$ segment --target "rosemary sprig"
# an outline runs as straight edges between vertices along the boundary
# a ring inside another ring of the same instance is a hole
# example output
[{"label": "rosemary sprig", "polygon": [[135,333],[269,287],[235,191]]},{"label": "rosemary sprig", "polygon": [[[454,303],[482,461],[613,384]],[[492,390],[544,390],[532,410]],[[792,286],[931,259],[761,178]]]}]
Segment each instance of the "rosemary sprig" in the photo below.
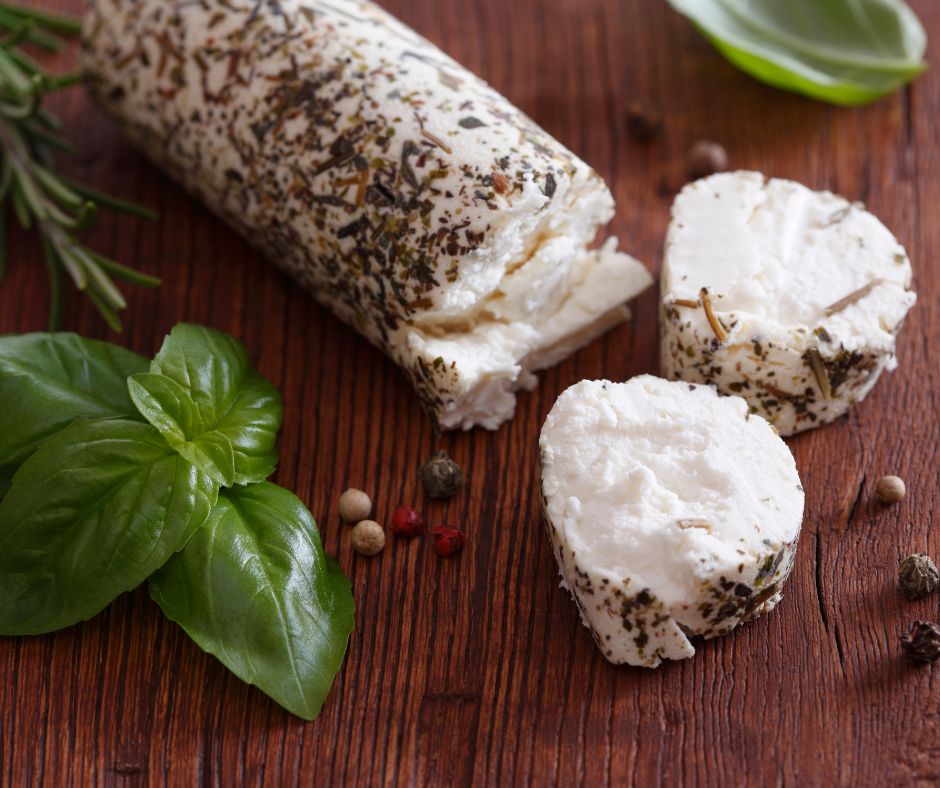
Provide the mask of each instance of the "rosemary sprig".
[{"label": "rosemary sprig", "polygon": [[57,52],[63,44],[62,36],[74,35],[81,29],[77,20],[0,1],[0,281],[7,267],[6,218],[8,206],[23,229],[37,231],[50,279],[49,329],[58,328],[63,308],[63,271],[80,291],[85,292],[114,331],[122,330],[118,313],[127,305],[113,278],[119,278],[141,286],[157,286],[161,281],[127,267],[84,246],[75,234],[93,222],[98,206],[145,218],[156,218],[154,213],[145,208],[114,198],[62,177],[55,171],[53,150],[72,152],[72,145],[61,133],[62,123],[41,105],[48,95],[78,82],[78,74],[49,74],[19,47],[28,43]]}]

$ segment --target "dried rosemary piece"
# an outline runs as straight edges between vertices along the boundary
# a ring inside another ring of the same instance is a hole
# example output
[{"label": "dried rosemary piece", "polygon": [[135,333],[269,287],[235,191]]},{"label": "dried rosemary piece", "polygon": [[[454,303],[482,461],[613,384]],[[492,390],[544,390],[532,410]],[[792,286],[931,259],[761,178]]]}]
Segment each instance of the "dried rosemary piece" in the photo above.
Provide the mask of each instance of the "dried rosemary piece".
[{"label": "dried rosemary piece", "polygon": [[710,533],[712,529],[711,523],[702,519],[689,518],[676,520],[679,528],[684,530],[689,529],[699,529],[704,530]]},{"label": "dried rosemary piece", "polygon": [[884,282],[883,278],[875,278],[868,283],[828,306],[824,310],[826,316],[831,316],[839,312],[868,295],[871,291]]},{"label": "dried rosemary piece", "polygon": [[818,349],[814,347],[807,348],[806,356],[807,360],[824,400],[829,401],[832,397],[832,390],[827,370]]},{"label": "dried rosemary piece", "polygon": [[708,321],[712,329],[720,343],[724,343],[728,337],[728,333],[715,313],[713,309],[710,296],[707,288],[702,288],[700,292],[700,299]]},{"label": "dried rosemary piece", "polygon": [[98,205],[146,218],[155,218],[153,213],[70,181],[55,173],[53,150],[71,152],[72,146],[61,134],[61,122],[41,106],[47,96],[78,81],[78,74],[48,75],[20,46],[24,41],[56,52],[63,44],[62,36],[77,34],[81,30],[78,20],[0,2],[0,276],[2,280],[6,259],[4,218],[8,204],[20,225],[26,230],[34,229],[39,236],[50,279],[51,295],[48,325],[53,330],[60,324],[63,303],[62,270],[66,272],[78,289],[85,292],[111,327],[119,332],[122,326],[116,314],[127,305],[112,277],[145,286],[159,285],[159,280],[130,269],[84,246],[74,233],[92,223]]}]

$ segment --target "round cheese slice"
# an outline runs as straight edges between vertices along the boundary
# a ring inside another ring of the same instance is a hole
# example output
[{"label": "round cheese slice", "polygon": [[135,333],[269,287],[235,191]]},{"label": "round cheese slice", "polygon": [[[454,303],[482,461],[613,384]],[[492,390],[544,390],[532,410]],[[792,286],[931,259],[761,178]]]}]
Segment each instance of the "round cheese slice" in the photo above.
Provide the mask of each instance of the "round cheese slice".
[{"label": "round cheese slice", "polygon": [[713,384],[722,392],[746,397],[752,411],[770,420],[784,436],[835,420],[867,395],[883,370],[894,370],[896,336],[916,297],[910,289],[912,272],[907,253],[886,227],[860,204],[786,180],[768,179],[756,171],[718,174],[687,185],[675,200],[665,246],[661,284],[661,371],[666,378]]},{"label": "round cheese slice", "polygon": [[802,519],[804,494],[791,452],[766,420],[750,413],[743,398],[719,396],[713,388],[644,375],[623,383],[584,380],[567,389],[556,401],[542,428],[540,442],[542,496],[548,529],[561,574],[597,644],[609,661],[654,668],[666,660],[693,656],[692,636],[715,637],[776,606],[792,566]]}]

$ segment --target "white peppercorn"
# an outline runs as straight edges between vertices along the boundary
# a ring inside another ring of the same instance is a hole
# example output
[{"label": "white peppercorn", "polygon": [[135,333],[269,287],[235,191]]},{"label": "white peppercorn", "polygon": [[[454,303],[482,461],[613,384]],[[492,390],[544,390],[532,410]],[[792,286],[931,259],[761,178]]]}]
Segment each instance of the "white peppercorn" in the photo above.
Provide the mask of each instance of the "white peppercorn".
[{"label": "white peppercorn", "polygon": [[875,492],[878,499],[885,504],[891,504],[900,502],[905,496],[906,490],[905,483],[900,477],[892,475],[888,475],[881,478],[877,483]]},{"label": "white peppercorn", "polygon": [[702,178],[715,173],[725,171],[728,167],[728,156],[726,150],[718,143],[706,140],[700,140],[691,147],[687,155],[687,167],[688,175],[694,179]]},{"label": "white peppercorn", "polygon": [[346,523],[357,523],[368,518],[372,509],[372,503],[368,495],[364,492],[358,489],[350,488],[343,493],[339,498],[338,507],[340,516]]},{"label": "white peppercorn", "polygon": [[374,556],[383,550],[385,545],[385,532],[380,524],[371,520],[362,520],[355,525],[350,532],[350,536],[353,548],[360,554],[368,556]]}]

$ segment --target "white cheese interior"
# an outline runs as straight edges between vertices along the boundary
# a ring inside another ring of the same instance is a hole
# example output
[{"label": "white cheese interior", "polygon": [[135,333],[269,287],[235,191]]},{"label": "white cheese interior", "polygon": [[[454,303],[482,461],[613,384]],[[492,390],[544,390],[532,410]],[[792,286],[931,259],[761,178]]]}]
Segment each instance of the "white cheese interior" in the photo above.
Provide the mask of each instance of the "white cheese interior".
[{"label": "white cheese interior", "polygon": [[[428,365],[438,358],[443,359],[445,367],[456,360],[460,373],[454,385],[455,394],[442,409],[437,420],[443,429],[481,427],[494,429],[513,415],[516,389],[533,387],[537,382],[532,372],[551,366],[626,318],[629,313],[625,303],[651,284],[652,278],[638,261],[616,250],[616,238],[611,238],[598,250],[588,250],[575,236],[557,235],[546,239],[525,264],[504,277],[504,288],[514,296],[492,301],[493,307],[478,310],[474,320],[462,329],[443,331],[438,326],[428,333],[426,326],[407,328],[406,346],[412,357],[422,357]],[[513,317],[505,316],[505,311],[513,311]]]},{"label": "white cheese interior", "polygon": [[[592,596],[581,600],[582,610],[603,648],[608,646],[599,636],[612,631],[610,611],[597,606],[596,590],[627,584],[628,590],[648,589],[663,605],[667,616],[689,631],[700,631],[701,605],[713,601],[706,589],[719,578],[748,578],[753,583],[753,571],[771,551],[795,545],[802,517],[803,495],[792,454],[764,419],[749,415],[746,401],[737,397],[720,397],[713,389],[644,375],[623,383],[584,380],[563,392],[550,412],[541,432],[542,487],[556,550],[569,586],[576,589],[583,578],[590,578]],[[668,644],[659,655],[666,657],[688,656],[692,650],[686,642],[687,651]],[[658,656],[648,663],[634,662],[630,655],[607,654],[611,659],[655,666]],[[670,631],[671,644],[684,635]]]},{"label": "white cheese interior", "polygon": [[[763,334],[785,340],[800,351],[817,342],[811,331],[823,323],[834,340],[847,350],[893,351],[896,329],[913,302],[910,263],[904,248],[878,219],[863,208],[829,192],[817,192],[791,180],[767,179],[756,171],[718,174],[686,186],[676,200],[668,237],[662,285],[664,303],[679,299],[696,300],[702,288],[709,288],[716,314],[734,314],[737,324],[730,329],[732,334]],[[868,294],[830,316],[826,309],[876,280],[882,280]]]}]

